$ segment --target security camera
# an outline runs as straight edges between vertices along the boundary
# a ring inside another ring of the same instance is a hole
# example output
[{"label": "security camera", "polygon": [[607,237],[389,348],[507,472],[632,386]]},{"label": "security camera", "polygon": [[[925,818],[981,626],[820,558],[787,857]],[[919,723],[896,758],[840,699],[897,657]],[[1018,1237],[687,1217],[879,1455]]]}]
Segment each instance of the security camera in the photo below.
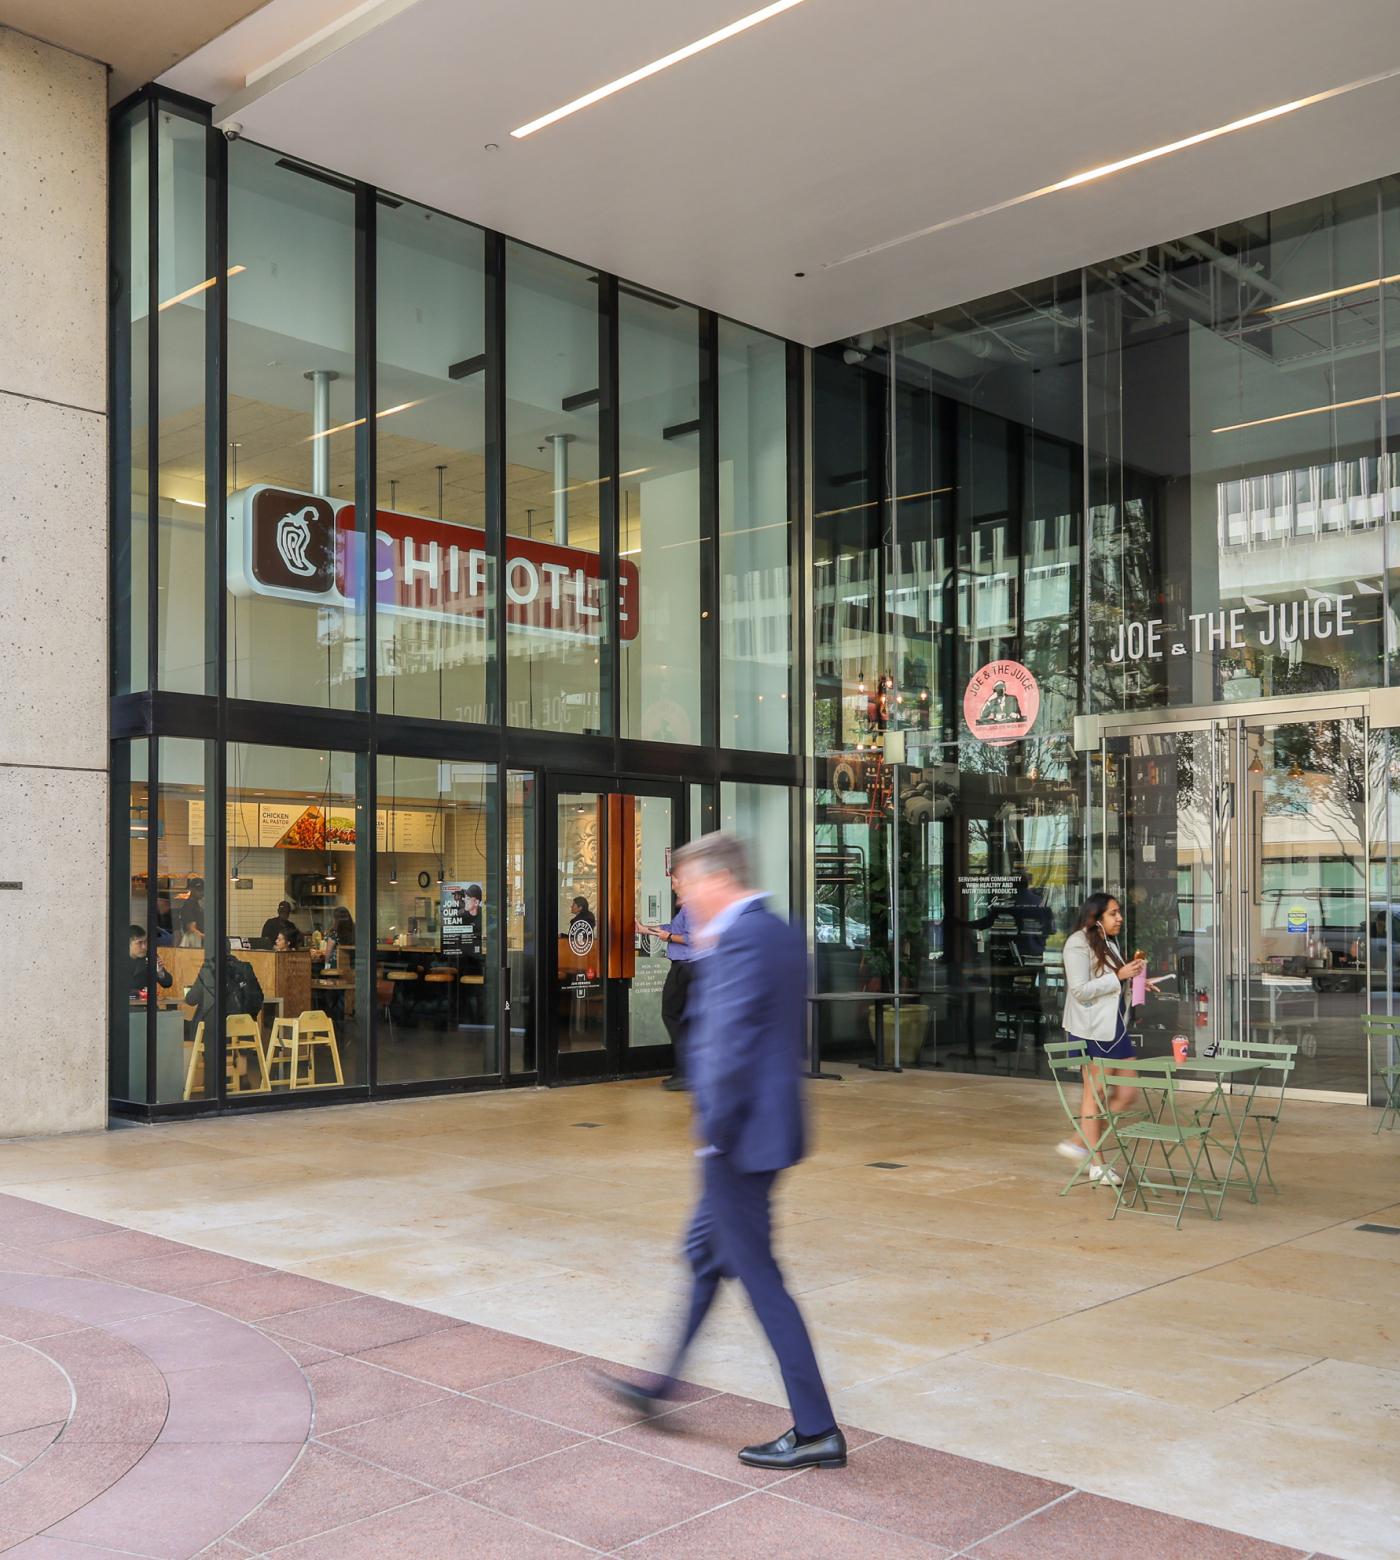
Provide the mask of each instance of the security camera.
[{"label": "security camera", "polygon": [[843,350],[843,362],[849,366],[856,366],[867,360],[868,353],[858,347],[849,346]]},{"label": "security camera", "polygon": [[240,138],[243,131],[243,126],[239,122],[231,121],[223,126],[223,132],[225,139],[231,142]]}]

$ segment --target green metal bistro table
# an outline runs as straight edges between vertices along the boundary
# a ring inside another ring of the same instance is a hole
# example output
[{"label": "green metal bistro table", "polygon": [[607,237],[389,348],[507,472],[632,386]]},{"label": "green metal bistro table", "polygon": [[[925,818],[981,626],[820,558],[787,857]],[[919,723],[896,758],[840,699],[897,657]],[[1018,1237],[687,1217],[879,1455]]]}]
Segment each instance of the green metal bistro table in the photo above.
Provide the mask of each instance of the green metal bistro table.
[{"label": "green metal bistro table", "polygon": [[[1194,1057],[1179,1063],[1170,1058],[1153,1059],[1151,1065],[1159,1068],[1165,1063],[1174,1075],[1199,1074],[1214,1080],[1214,1086],[1195,1113],[1198,1117],[1209,1114],[1212,1125],[1206,1136],[1206,1174],[1197,1174],[1196,1179],[1214,1186],[1222,1195],[1231,1185],[1246,1188],[1251,1202],[1257,1202],[1256,1177],[1250,1173],[1243,1141],[1245,1126],[1261,1073],[1270,1065],[1265,1059],[1230,1056]],[[1113,1073],[1130,1074],[1146,1059],[1127,1058],[1106,1064]],[[1212,1145],[1219,1153],[1228,1150],[1229,1157],[1223,1175],[1218,1174],[1209,1150]],[[1243,1082],[1248,1078],[1248,1091],[1231,1097],[1226,1086],[1236,1080]],[[1242,1178],[1234,1174],[1237,1165],[1243,1170]],[[1231,1110],[1232,1097],[1240,1108]],[[1223,1124],[1223,1132],[1216,1125],[1217,1121]]]}]

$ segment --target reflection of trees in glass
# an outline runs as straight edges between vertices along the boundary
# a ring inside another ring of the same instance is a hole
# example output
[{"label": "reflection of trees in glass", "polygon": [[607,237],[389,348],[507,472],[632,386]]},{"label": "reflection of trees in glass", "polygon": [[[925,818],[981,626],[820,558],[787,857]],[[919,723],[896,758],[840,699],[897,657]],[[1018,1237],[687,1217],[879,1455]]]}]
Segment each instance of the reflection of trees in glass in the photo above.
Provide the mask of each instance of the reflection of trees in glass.
[{"label": "reflection of trees in glass", "polygon": [[1121,505],[1096,505],[1090,512],[1089,586],[1090,708],[1095,710],[1151,708],[1165,700],[1165,662],[1112,663],[1108,658],[1122,624],[1161,616],[1161,588],[1156,567],[1155,530],[1147,501],[1131,497]]},{"label": "reflection of trees in glass", "polygon": [[1302,819],[1307,821],[1292,828],[1280,821],[1278,841],[1295,849],[1335,842],[1336,858],[1347,862],[1364,884],[1366,867],[1363,856],[1366,796],[1366,760],[1364,724],[1359,720],[1344,718],[1333,721],[1285,724],[1261,734],[1266,766],[1262,788],[1263,830],[1269,819]]}]

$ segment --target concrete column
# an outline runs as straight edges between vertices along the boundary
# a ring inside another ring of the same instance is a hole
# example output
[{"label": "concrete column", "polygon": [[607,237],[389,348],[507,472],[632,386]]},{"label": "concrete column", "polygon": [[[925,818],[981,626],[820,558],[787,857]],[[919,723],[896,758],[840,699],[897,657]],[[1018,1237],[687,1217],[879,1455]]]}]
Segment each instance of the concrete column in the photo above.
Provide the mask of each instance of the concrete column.
[{"label": "concrete column", "polygon": [[99,1127],[107,1121],[107,704],[106,79],[105,68],[0,26],[0,321],[0,693],[0,985],[7,994],[0,1035],[0,1138]]}]

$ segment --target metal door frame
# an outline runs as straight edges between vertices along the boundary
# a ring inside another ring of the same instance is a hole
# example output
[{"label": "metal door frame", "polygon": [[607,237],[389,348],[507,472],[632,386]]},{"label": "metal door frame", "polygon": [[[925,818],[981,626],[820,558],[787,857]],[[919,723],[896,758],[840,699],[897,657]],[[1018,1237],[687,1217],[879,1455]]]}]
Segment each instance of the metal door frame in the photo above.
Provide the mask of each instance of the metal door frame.
[{"label": "metal door frame", "polygon": [[[558,1047],[555,1012],[556,961],[559,931],[558,872],[559,827],[558,810],[560,795],[575,792],[603,797],[614,795],[663,798],[671,803],[673,849],[689,838],[688,784],[680,780],[592,774],[575,770],[536,770],[543,784],[545,801],[540,854],[539,935],[535,984],[542,995],[537,1050],[541,1081],[550,1086],[660,1075],[671,1068],[674,1058],[670,1045],[645,1048],[639,1055],[628,1046],[626,997],[621,980],[607,974],[606,942],[602,966],[604,1046],[597,1052],[578,1052],[572,1061],[563,1065]],[[596,911],[600,925],[606,924],[610,905],[609,861],[611,853],[606,823],[600,841],[600,901]],[[610,926],[604,936],[614,935]]]}]

